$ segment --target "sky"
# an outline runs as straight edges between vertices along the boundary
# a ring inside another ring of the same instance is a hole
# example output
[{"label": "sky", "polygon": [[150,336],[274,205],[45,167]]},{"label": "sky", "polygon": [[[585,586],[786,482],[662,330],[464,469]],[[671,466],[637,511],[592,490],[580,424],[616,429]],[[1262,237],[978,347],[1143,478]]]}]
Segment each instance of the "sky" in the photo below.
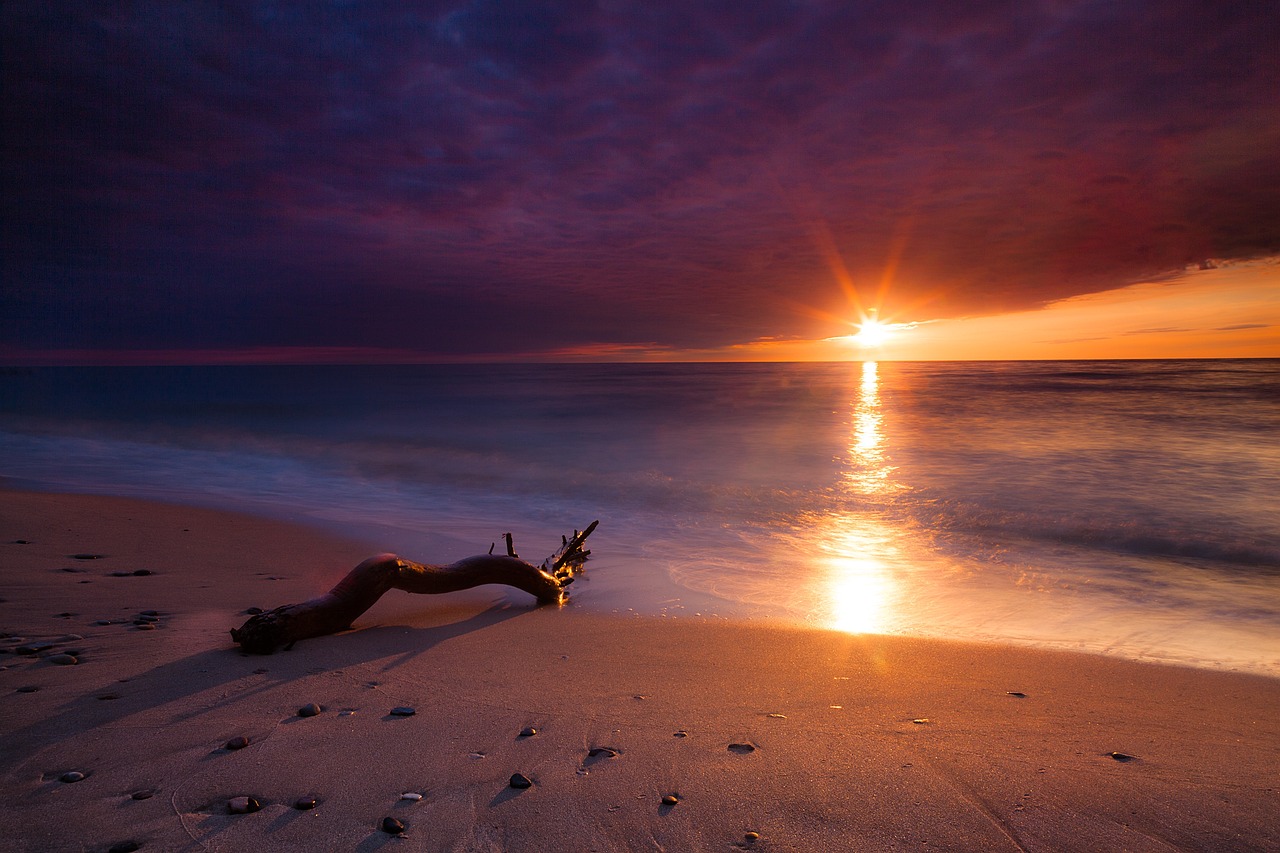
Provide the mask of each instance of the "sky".
[{"label": "sky", "polygon": [[[1280,18],[1267,3],[1206,0],[639,3],[490,0],[407,3],[52,3],[9,0],[0,6],[3,202],[0,308],[0,363],[699,359],[1280,357]],[[877,349],[847,340],[870,315],[896,331]]]}]

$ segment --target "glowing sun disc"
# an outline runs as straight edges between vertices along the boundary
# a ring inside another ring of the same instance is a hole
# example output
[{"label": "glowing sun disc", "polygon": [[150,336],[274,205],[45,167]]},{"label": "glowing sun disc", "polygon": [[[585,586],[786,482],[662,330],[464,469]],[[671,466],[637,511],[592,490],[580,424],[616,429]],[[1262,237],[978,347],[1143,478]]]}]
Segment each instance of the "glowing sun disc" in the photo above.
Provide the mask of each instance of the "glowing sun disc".
[{"label": "glowing sun disc", "polygon": [[852,336],[852,340],[860,346],[871,347],[882,345],[890,336],[892,331],[890,326],[873,318],[869,318],[859,324],[859,332]]}]

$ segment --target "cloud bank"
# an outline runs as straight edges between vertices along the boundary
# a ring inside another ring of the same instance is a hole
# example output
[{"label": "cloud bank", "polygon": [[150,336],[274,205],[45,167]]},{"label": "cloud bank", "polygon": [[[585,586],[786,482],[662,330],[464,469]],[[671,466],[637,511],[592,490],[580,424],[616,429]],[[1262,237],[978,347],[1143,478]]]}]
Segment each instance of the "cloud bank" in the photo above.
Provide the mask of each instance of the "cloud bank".
[{"label": "cloud bank", "polygon": [[571,346],[610,352],[640,342],[705,349],[777,335],[833,336],[858,303],[905,321],[1016,310],[1131,283],[1209,257],[1244,257],[1280,251],[1280,28],[1266,4],[1009,2],[612,4],[478,0],[469,3],[5,4],[3,8],[3,245],[0,341],[13,348],[362,347],[430,353],[514,353]]}]

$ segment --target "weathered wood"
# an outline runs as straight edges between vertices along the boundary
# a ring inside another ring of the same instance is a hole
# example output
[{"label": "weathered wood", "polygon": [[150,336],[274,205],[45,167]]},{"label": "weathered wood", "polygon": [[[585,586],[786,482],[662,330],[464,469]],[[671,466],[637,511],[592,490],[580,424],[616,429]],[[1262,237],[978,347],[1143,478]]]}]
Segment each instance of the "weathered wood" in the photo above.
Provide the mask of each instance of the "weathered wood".
[{"label": "weathered wood", "polygon": [[580,533],[575,530],[574,538],[562,537],[562,546],[538,567],[516,557],[510,534],[505,534],[508,555],[485,554],[468,557],[447,565],[420,564],[391,554],[376,555],[360,563],[327,593],[304,602],[282,606],[250,617],[240,628],[231,630],[232,640],[248,653],[269,654],[282,645],[291,645],[301,639],[329,634],[346,629],[391,588],[417,594],[442,594],[491,583],[509,585],[530,593],[542,604],[562,604],[568,587],[591,553],[581,547],[598,522],[594,522]]}]

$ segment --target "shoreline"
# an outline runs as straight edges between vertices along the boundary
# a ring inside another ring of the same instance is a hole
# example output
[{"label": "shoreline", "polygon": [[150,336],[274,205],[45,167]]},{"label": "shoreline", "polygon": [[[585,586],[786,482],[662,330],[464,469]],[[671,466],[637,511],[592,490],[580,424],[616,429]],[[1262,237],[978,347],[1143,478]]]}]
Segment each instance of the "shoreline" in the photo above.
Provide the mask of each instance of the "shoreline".
[{"label": "shoreline", "polygon": [[[343,634],[300,642],[292,652],[259,657],[239,654],[227,634],[249,606],[271,607],[321,593],[372,551],[364,544],[274,520],[124,498],[2,490],[0,494],[0,644],[0,737],[5,801],[0,830],[20,850],[107,850],[131,841],[146,849],[380,849],[397,841],[380,828],[386,816],[403,821],[412,850],[834,849],[1259,850],[1280,846],[1274,768],[1280,759],[1280,679],[1032,648],[734,623],[622,616],[534,606],[531,597],[493,587],[442,596],[389,595]],[[228,814],[227,802],[253,796],[263,807],[253,814]],[[32,656],[15,651],[33,642],[52,643]],[[508,786],[515,772],[533,781],[527,790]],[[297,715],[310,702],[320,707],[314,718]]]}]

